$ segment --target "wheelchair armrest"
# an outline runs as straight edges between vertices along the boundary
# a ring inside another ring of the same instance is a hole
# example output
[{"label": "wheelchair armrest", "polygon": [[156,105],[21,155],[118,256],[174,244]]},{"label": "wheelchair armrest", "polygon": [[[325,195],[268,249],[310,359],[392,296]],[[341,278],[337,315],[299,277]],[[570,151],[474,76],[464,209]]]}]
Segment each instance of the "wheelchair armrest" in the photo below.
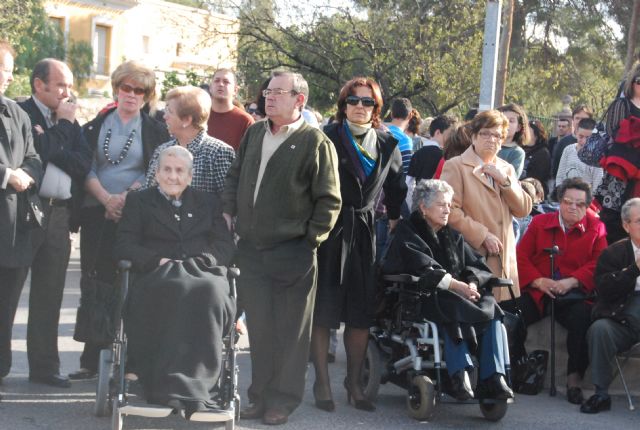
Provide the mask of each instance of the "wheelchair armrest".
[{"label": "wheelchair armrest", "polygon": [[118,268],[122,271],[126,271],[130,270],[132,266],[132,262],[128,260],[120,260],[118,263]]},{"label": "wheelchair armrest", "polygon": [[383,280],[391,282],[406,283],[416,283],[418,282],[420,278],[419,277],[408,274],[397,274],[393,275],[383,275]]},{"label": "wheelchair armrest", "polygon": [[234,266],[232,266],[228,268],[228,272],[229,276],[233,279],[237,279],[240,275],[240,271],[238,267]]},{"label": "wheelchair armrest", "polygon": [[493,278],[488,281],[487,285],[489,288],[498,287],[512,287],[514,282],[510,279],[502,278]]}]

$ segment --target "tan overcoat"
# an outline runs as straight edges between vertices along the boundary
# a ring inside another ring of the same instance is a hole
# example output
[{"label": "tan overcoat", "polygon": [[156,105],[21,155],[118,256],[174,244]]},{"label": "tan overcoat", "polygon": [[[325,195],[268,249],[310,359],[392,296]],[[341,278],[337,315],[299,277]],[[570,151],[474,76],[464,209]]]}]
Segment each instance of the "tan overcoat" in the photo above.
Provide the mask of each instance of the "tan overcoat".
[{"label": "tan overcoat", "polygon": [[[482,162],[471,145],[464,153],[445,162],[441,176],[441,179],[449,183],[454,190],[454,194],[449,222],[450,226],[461,233],[466,241],[479,253],[485,257],[488,265],[496,276],[512,279],[514,283],[514,294],[519,296],[515,238],[512,225],[512,217],[523,217],[529,214],[532,208],[532,200],[521,188],[513,167],[505,161],[496,157],[496,166],[509,176],[511,184],[507,189],[496,185],[492,186],[485,175],[480,172]],[[503,252],[498,256],[488,256],[486,249],[482,246],[488,231],[493,234],[503,243]],[[493,290],[497,300],[501,301],[509,298],[508,290],[504,289]]]}]

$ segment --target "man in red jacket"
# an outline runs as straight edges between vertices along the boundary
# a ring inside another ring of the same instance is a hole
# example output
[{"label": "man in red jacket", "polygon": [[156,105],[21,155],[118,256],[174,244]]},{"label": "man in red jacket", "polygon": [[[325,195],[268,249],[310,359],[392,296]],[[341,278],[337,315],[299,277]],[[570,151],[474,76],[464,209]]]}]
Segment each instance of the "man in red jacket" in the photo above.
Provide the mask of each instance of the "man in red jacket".
[{"label": "man in red jacket", "polygon": [[[519,280],[522,295],[518,300],[523,313],[525,324],[529,325],[543,318],[548,312],[551,299],[556,299],[556,320],[568,330],[567,339],[568,360],[567,367],[567,400],[574,404],[582,404],[583,397],[580,387],[584,373],[588,366],[588,356],[586,334],[590,323],[591,303],[585,299],[595,287],[593,275],[598,257],[607,246],[605,226],[592,212],[586,211],[592,199],[591,186],[579,178],[571,178],[565,180],[558,188],[559,211],[535,216],[517,247],[517,257]],[[559,252],[555,257],[555,273],[551,273],[549,249],[558,246]]]}]

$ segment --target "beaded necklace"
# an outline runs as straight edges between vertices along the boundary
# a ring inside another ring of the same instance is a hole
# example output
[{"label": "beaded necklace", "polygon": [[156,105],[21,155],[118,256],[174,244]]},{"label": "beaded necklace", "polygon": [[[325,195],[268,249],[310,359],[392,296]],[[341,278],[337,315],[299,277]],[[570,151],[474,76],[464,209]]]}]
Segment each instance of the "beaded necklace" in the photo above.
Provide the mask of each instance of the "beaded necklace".
[{"label": "beaded necklace", "polygon": [[127,140],[117,160],[114,161],[109,154],[109,146],[112,130],[108,129],[106,133],[104,142],[103,147],[103,151],[106,159],[110,164],[115,166],[121,163],[126,157],[135,136],[136,130],[137,129],[133,129],[129,135]]}]

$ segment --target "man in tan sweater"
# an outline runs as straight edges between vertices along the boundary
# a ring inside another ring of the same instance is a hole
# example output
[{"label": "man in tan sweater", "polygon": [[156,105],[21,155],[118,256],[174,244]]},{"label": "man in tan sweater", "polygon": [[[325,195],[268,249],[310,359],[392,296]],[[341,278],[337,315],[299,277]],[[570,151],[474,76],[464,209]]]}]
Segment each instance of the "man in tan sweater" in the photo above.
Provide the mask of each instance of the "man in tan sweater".
[{"label": "man in tan sweater", "polygon": [[244,419],[262,419],[265,424],[286,424],[289,415],[302,401],[309,347],[317,277],[316,247],[327,237],[337,218],[341,204],[336,152],[330,140],[320,131],[306,124],[300,114],[308,96],[308,84],[299,73],[275,72],[265,92],[267,121],[258,122],[249,128],[242,140],[236,160],[228,171],[223,195],[224,215],[231,227],[232,217],[236,216],[236,232],[240,236],[237,259],[241,274],[238,284],[239,306],[246,310],[252,361],[252,383],[249,389],[250,406],[241,412]]}]

